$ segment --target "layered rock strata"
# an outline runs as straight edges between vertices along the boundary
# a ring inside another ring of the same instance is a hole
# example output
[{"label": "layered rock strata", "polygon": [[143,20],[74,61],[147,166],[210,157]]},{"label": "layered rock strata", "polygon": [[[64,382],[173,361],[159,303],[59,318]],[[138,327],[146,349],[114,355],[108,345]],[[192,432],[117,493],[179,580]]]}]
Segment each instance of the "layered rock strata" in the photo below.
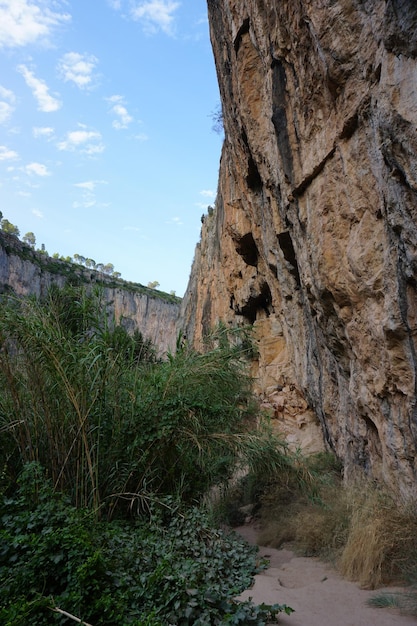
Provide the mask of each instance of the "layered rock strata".
[{"label": "layered rock strata", "polygon": [[400,495],[415,494],[417,422],[416,389],[417,276],[417,4],[412,0],[208,0],[211,36],[221,95],[225,135],[215,213],[205,219],[182,312],[183,326],[189,340],[198,344],[205,332],[220,319],[231,324],[253,324],[258,337],[260,359],[255,365],[258,389],[270,411],[293,442],[315,449],[323,445],[333,450],[343,461],[347,478],[359,467],[392,486]]},{"label": "layered rock strata", "polygon": [[160,356],[169,351],[174,353],[176,345],[176,325],[180,307],[178,299],[141,286],[114,280],[104,275],[77,265],[54,259],[33,250],[13,236],[0,233],[0,293],[11,290],[18,295],[30,295],[43,296],[52,285],[62,288],[69,279],[87,285],[101,284],[103,291],[103,301],[114,316],[120,322],[132,333],[136,328],[155,345]]}]

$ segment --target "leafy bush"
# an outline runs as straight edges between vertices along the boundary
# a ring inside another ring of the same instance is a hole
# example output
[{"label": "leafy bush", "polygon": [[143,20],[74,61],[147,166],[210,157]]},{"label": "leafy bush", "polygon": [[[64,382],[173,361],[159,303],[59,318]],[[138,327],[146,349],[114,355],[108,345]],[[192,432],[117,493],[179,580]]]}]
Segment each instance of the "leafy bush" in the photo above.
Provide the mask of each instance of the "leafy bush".
[{"label": "leafy bush", "polygon": [[0,622],[6,626],[26,625],[45,626],[54,623],[65,625],[74,623],[65,613],[98,626],[191,625],[264,624],[266,619],[271,620],[281,611],[292,612],[288,607],[279,605],[258,607],[249,602],[239,603],[232,599],[249,586],[256,569],[256,551],[236,536],[212,527],[206,515],[195,508],[184,510],[172,498],[150,505],[150,520],[133,522],[95,522],[88,510],[77,510],[55,492],[37,464],[29,464],[19,480],[19,489],[13,498],[3,497],[0,504]]},{"label": "leafy bush", "polygon": [[93,507],[97,512],[106,508],[109,515],[124,501],[130,506],[142,502],[147,493],[178,494],[185,500],[197,499],[213,485],[226,481],[246,453],[255,458],[256,448],[263,445],[261,436],[247,433],[246,421],[253,413],[251,384],[242,355],[243,342],[230,343],[223,331],[202,355],[184,346],[163,362],[156,362],[151,346],[137,333],[131,338],[123,327],[114,323],[103,305],[99,290],[89,295],[81,288],[67,286],[63,291],[51,290],[45,301],[4,296],[0,306],[0,385],[3,391],[0,397],[0,461],[12,483],[25,463],[38,460],[47,471],[56,489],[69,495],[74,505]]}]

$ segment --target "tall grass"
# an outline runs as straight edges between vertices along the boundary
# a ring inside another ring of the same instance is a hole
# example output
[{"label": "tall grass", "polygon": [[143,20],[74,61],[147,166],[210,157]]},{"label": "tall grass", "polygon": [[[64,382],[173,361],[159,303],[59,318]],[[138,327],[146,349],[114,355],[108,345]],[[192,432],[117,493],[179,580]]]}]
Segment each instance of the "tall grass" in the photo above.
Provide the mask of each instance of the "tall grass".
[{"label": "tall grass", "polygon": [[[344,577],[358,582],[362,587],[374,589],[382,585],[393,583],[417,583],[417,502],[400,503],[387,489],[362,476],[350,484],[344,484],[336,460],[329,454],[320,454],[304,459],[300,456],[294,459],[294,465],[289,467],[286,480],[279,479],[266,484],[260,492],[259,501],[261,506],[262,530],[259,540],[260,544],[276,547],[288,542],[298,551],[305,555],[316,556],[332,561]],[[300,476],[306,476],[309,480],[300,480]],[[304,464],[304,471],[299,470]]]},{"label": "tall grass", "polygon": [[349,488],[350,521],[349,532],[340,560],[340,568],[343,575],[359,582],[362,586],[374,589],[384,584],[406,581],[409,571],[417,573],[416,557],[417,553],[417,507],[409,503],[403,506],[398,503],[391,494],[364,482]]},{"label": "tall grass", "polygon": [[213,485],[227,481],[239,463],[259,462],[271,436],[267,433],[249,433],[247,425],[256,412],[244,354],[249,344],[246,336],[229,340],[227,330],[221,329],[211,340],[206,352],[200,354],[184,346],[162,361],[156,361],[151,347],[138,332],[133,338],[113,320],[103,305],[100,290],[88,294],[83,288],[67,287],[62,291],[52,289],[45,300],[3,296],[0,307],[0,461],[10,481],[14,481],[25,463],[36,461],[45,469],[56,490],[68,493],[76,506],[88,506],[97,511],[105,509],[109,516],[122,505],[126,507],[145,507],[150,494],[175,494],[187,501],[196,500]]}]

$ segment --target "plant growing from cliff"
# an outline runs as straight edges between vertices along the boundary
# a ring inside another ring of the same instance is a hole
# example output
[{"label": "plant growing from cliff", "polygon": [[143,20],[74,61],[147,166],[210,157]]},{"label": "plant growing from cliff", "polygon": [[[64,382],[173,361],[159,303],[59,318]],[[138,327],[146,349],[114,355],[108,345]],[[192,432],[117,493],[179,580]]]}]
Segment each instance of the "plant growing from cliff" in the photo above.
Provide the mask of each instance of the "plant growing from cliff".
[{"label": "plant growing from cliff", "polygon": [[7,234],[12,235],[19,237],[20,233],[19,228],[15,225],[5,218],[3,218],[0,223],[2,231]]},{"label": "plant growing from cliff", "polygon": [[22,241],[27,244],[34,248],[36,243],[36,238],[33,232],[28,232],[23,236]]}]

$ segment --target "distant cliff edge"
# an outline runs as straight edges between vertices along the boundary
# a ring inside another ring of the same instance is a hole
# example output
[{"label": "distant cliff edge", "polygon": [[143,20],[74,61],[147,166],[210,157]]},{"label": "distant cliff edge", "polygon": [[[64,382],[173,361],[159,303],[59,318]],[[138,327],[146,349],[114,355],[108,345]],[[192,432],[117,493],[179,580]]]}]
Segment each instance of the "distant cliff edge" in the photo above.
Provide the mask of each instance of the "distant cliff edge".
[{"label": "distant cliff edge", "polygon": [[84,267],[76,264],[52,258],[41,252],[37,252],[14,236],[0,232],[0,294],[10,290],[19,295],[32,295],[43,296],[51,285],[62,287],[69,281],[89,285],[102,285],[104,298],[114,311],[115,319],[122,322],[129,331],[138,329],[146,339],[150,339],[157,348],[159,354],[175,350],[176,340],[176,326],[181,301],[178,297],[148,288],[139,284],[127,282]]}]

